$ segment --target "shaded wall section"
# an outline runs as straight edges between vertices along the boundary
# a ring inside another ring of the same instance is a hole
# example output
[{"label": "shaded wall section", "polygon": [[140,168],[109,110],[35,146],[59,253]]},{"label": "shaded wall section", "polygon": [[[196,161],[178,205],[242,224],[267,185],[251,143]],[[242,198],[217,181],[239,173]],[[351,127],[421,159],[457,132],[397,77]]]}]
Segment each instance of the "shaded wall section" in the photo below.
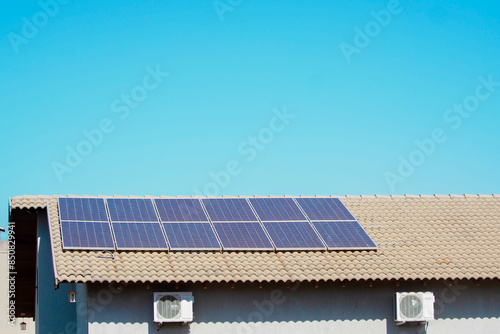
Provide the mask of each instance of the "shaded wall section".
[{"label": "shaded wall section", "polygon": [[9,224],[9,230],[13,229],[14,243],[10,245],[15,247],[15,262],[14,269],[10,271],[15,272],[16,292],[15,300],[16,306],[16,316],[20,317],[24,316],[33,318],[35,316],[36,276],[37,233],[37,215],[46,215],[46,210],[24,209],[13,209],[11,216],[11,221]]},{"label": "shaded wall section", "polygon": [[[8,241],[0,241],[0,310],[0,333],[5,334],[12,334],[16,333],[23,334],[21,333],[30,334],[35,333],[35,324],[32,318],[17,318],[15,324],[15,325],[10,324],[8,315],[9,311],[8,307],[9,301],[9,287],[8,250]],[[27,330],[21,331],[19,324],[23,321],[27,324],[26,329]],[[34,288],[33,290],[33,297],[34,295]],[[34,301],[33,306],[34,308]]]},{"label": "shaded wall section", "polygon": [[424,333],[424,326],[395,326],[393,319],[393,294],[398,291],[433,291],[437,300],[435,305],[436,319],[430,322],[427,333],[500,333],[500,285],[496,282],[485,282],[478,287],[469,282],[457,282],[451,286],[438,282],[431,282],[425,287],[415,282],[402,283],[398,288],[391,283],[380,283],[371,288],[362,283],[350,283],[344,288],[334,283],[322,283],[317,289],[311,284],[296,284],[286,288],[284,284],[264,284],[260,290],[256,284],[237,284],[233,290],[228,284],[212,284],[205,289],[200,285],[181,285],[178,291],[192,291],[194,298],[194,322],[187,324],[164,324],[158,332],[153,319],[153,292],[162,292],[176,291],[173,285],[152,285],[140,284],[128,285],[121,291],[111,291],[106,284],[93,284],[88,286],[88,297],[96,303],[89,305],[89,334],[114,333],[120,334],[135,333],[201,333],[205,334],[236,333],[276,333],[280,334],[327,333],[345,334],[350,333]]},{"label": "shaded wall section", "polygon": [[58,289],[55,288],[55,279],[53,266],[51,246],[47,215],[38,214],[38,226],[37,230],[38,234],[37,269],[37,283],[36,327],[36,333],[45,334],[75,333],[77,328],[76,317],[76,303],[69,303],[67,294],[72,288],[72,284],[60,284]]}]

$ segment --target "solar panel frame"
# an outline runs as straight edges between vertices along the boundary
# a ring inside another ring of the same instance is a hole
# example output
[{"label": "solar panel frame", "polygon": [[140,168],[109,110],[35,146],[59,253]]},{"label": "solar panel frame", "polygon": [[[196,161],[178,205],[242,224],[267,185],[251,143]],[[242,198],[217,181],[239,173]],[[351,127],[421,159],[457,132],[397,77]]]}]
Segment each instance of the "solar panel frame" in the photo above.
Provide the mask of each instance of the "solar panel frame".
[{"label": "solar panel frame", "polygon": [[[162,224],[171,250],[221,250],[222,248],[219,238],[212,225],[208,222],[163,222]],[[195,241],[195,237],[200,237],[203,232],[207,241],[205,242],[200,238]],[[187,238],[191,238],[191,242],[192,246],[188,246]],[[194,229],[198,235],[190,234]],[[186,230],[191,227],[190,231]],[[181,235],[183,240],[180,240]]]},{"label": "solar panel frame", "polygon": [[373,240],[366,232],[360,224],[356,221],[314,221],[312,223],[326,244],[329,250],[377,250],[377,245]]},{"label": "solar panel frame", "polygon": [[[149,222],[139,221],[137,222],[113,222],[112,224],[115,237],[116,247],[117,250],[169,250],[169,245],[162,227],[159,222]],[[146,240],[142,237],[146,237],[150,245],[144,245]],[[155,242],[157,246],[152,245],[151,240]],[[127,233],[128,237],[126,240],[125,238]],[[149,238],[149,236],[153,236],[155,238]]]},{"label": "solar panel frame", "polygon": [[161,222],[208,222],[209,220],[205,211],[199,199],[169,199],[162,198],[158,199],[153,199],[157,209]]},{"label": "solar panel frame", "polygon": [[[223,250],[234,251],[244,250],[251,251],[272,251],[276,249],[267,232],[263,227],[260,222],[237,222],[214,222],[212,223],[219,238]],[[241,234],[246,233],[253,238],[251,239],[247,239],[237,244],[237,233]],[[253,242],[253,247],[248,246]],[[251,234],[247,232],[252,232]],[[242,244],[246,243],[246,245]]]},{"label": "solar panel frame", "polygon": [[78,221],[82,222],[85,221],[108,222],[109,220],[104,199],[102,198],[72,197],[58,197],[58,208],[60,221]]},{"label": "solar panel frame", "polygon": [[355,221],[356,219],[338,198],[324,197],[298,197],[294,199],[303,212],[307,217],[311,221]]},{"label": "solar panel frame", "polygon": [[152,200],[144,198],[107,198],[106,202],[108,209],[111,222],[158,222],[159,220]]},{"label": "solar panel frame", "polygon": [[203,198],[201,201],[211,222],[259,222],[259,221],[252,208],[245,198]]},{"label": "solar panel frame", "polygon": [[264,227],[269,235],[277,251],[296,250],[328,250],[326,245],[313,226],[307,221],[271,221],[269,222],[263,222]]},{"label": "solar panel frame", "polygon": [[248,200],[261,221],[275,221],[273,222],[281,221],[285,222],[290,221],[304,221],[308,220],[292,197],[263,197],[261,198],[249,198]]},{"label": "solar panel frame", "polygon": [[[61,233],[61,241],[63,249],[82,250],[114,250],[115,246],[113,234],[109,222],[78,221],[61,221],[60,225]],[[91,245],[91,240],[95,241],[95,245]],[[73,236],[76,231],[77,236]],[[97,237],[97,233],[102,236]],[[102,244],[98,243],[102,240]],[[88,245],[81,245],[85,243]]]}]

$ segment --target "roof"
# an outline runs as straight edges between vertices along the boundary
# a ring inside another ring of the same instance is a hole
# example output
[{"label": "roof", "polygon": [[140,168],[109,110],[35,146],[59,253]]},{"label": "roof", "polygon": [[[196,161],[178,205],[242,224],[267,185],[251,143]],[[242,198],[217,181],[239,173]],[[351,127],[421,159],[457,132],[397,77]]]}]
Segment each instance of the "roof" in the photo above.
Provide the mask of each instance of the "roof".
[{"label": "roof", "polygon": [[59,224],[57,196],[19,196],[11,199],[10,208],[48,208],[57,282],[279,282],[302,281],[372,280],[488,279],[499,278],[500,272],[500,195],[428,195],[376,196],[332,196],[340,199],[378,245],[378,251],[304,251],[282,252],[198,252],[128,251],[114,252],[114,259],[100,258],[101,252],[76,250],[62,250]]}]

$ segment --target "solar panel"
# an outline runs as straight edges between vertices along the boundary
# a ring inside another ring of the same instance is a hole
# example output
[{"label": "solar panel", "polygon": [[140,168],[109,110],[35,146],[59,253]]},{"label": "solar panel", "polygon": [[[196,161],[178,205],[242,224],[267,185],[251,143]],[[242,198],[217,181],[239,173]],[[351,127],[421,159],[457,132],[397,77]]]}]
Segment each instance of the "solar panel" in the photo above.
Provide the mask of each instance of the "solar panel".
[{"label": "solar panel", "polygon": [[98,221],[107,222],[108,218],[103,198],[69,198],[61,197],[59,200],[59,210],[60,220],[69,221]]},{"label": "solar panel", "polygon": [[170,222],[163,224],[171,250],[219,250],[221,247],[209,222]]},{"label": "solar panel", "polygon": [[108,222],[93,222],[71,221],[61,221],[62,244],[64,249],[114,249],[114,245],[110,227]]},{"label": "solar panel", "polygon": [[327,221],[323,222],[313,222],[313,224],[318,231],[320,235],[326,243],[329,249],[377,249],[376,245],[357,221]]},{"label": "solar panel", "polygon": [[155,203],[159,212],[160,218],[163,222],[169,221],[180,222],[184,221],[189,222],[195,222],[200,221],[209,222],[199,200],[197,199],[154,199]]},{"label": "solar panel", "polygon": [[219,223],[215,222],[213,224],[220,239],[224,250],[273,250],[274,248],[259,222],[227,222]]},{"label": "solar panel", "polygon": [[350,213],[340,200],[336,198],[296,198],[296,200],[311,221],[317,220],[321,221],[340,220],[356,220]]},{"label": "solar panel", "polygon": [[258,222],[257,218],[246,200],[242,198],[220,198],[216,199],[201,199],[208,213],[210,218],[213,222],[217,221],[224,222],[253,221]]},{"label": "solar panel", "polygon": [[107,199],[106,201],[108,205],[111,221],[116,222],[123,222],[127,221],[132,222],[138,222],[142,221],[157,222],[158,220],[154,208],[152,201],[149,199],[114,199]]},{"label": "solar panel", "polygon": [[158,222],[126,222],[116,223],[112,223],[115,236],[117,249],[122,250],[153,249],[169,249],[160,225]]},{"label": "solar panel", "polygon": [[262,221],[283,221],[300,220],[304,221],[306,218],[302,213],[297,205],[292,198],[250,198],[249,200],[256,212],[259,217]]},{"label": "solar panel", "polygon": [[326,250],[325,246],[312,227],[309,222],[296,222],[264,222],[263,224],[270,236],[273,242],[276,246],[276,250],[308,249]]}]

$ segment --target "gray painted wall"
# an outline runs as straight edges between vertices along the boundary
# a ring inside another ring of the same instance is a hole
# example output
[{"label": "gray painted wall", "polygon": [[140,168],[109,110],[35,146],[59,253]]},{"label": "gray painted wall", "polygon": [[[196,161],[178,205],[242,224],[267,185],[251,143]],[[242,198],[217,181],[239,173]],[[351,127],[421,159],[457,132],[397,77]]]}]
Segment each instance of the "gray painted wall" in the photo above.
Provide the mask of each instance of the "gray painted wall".
[{"label": "gray painted wall", "polygon": [[128,285],[122,290],[102,284],[88,285],[89,334],[168,333],[214,334],[235,333],[319,334],[324,333],[387,333],[391,334],[416,333],[425,333],[424,326],[395,326],[393,319],[393,294],[397,291],[433,291],[437,300],[435,304],[436,319],[429,323],[427,333],[500,333],[500,285],[496,282],[486,282],[478,286],[469,283],[457,282],[451,287],[441,282],[431,282],[426,288],[417,283],[403,283],[399,288],[390,283],[379,283],[371,288],[362,283],[346,285],[345,289],[334,283],[323,283],[316,289],[310,284],[292,285],[289,290],[282,284],[264,284],[261,290],[254,284],[237,284],[234,290],[226,284],[209,285],[206,290],[199,285],[182,285],[178,291],[193,291],[195,320],[187,325],[165,323],[159,332],[153,320],[153,291],[176,291],[172,285],[151,285],[149,290],[144,284]]},{"label": "gray painted wall", "polygon": [[43,214],[38,214],[38,241],[37,264],[37,286],[36,325],[36,333],[45,334],[66,334],[75,333],[76,325],[75,308],[75,303],[69,303],[67,294],[73,287],[69,284],[61,284],[56,291],[53,268],[51,248],[47,216]]}]

